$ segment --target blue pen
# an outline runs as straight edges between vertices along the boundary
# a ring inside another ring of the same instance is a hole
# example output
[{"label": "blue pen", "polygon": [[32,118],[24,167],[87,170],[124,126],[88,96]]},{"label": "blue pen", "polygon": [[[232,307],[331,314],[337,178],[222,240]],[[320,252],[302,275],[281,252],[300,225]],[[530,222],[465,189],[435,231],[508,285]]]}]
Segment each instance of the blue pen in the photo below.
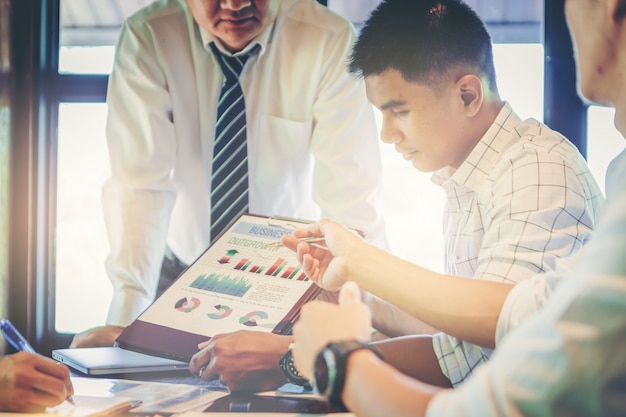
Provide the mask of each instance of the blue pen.
[{"label": "blue pen", "polygon": [[[7,341],[18,351],[24,351],[30,353],[37,353],[34,349],[29,343],[13,325],[8,319],[4,318],[0,318],[0,329],[4,336]],[[71,404],[75,404],[71,395],[67,399]]]},{"label": "blue pen", "polygon": [[19,332],[12,324],[10,321],[4,318],[0,318],[0,329],[8,342],[18,351],[23,351],[31,353],[36,353],[32,346],[28,342]]}]

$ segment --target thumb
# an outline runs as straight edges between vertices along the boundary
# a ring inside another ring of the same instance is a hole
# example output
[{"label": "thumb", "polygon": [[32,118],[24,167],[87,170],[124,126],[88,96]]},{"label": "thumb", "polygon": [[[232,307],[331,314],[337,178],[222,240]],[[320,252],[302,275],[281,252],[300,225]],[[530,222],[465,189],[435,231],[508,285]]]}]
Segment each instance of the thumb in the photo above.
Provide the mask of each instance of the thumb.
[{"label": "thumb", "polygon": [[346,306],[350,306],[360,304],[362,304],[361,299],[361,294],[359,286],[353,281],[347,281],[342,287],[339,294],[339,305]]}]

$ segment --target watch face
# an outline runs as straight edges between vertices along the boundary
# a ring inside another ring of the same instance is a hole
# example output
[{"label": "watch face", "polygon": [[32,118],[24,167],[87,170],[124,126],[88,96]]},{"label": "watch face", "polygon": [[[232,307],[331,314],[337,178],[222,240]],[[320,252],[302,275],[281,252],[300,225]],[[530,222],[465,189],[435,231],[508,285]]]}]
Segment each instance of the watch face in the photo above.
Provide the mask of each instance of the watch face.
[{"label": "watch face", "polygon": [[346,370],[348,357],[355,351],[362,349],[367,349],[375,353],[377,356],[382,357],[375,349],[366,342],[355,340],[349,340],[347,341],[329,343],[316,357],[314,369],[314,383],[319,393],[329,399],[332,404],[338,404],[342,406],[341,397],[346,376]]}]

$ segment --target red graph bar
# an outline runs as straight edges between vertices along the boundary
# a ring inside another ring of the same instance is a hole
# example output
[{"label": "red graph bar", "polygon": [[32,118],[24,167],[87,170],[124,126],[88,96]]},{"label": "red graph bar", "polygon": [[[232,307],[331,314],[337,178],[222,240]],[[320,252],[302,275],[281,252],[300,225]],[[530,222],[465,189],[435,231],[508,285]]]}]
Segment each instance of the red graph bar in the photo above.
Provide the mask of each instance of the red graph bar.
[{"label": "red graph bar", "polygon": [[234,268],[234,269],[239,270],[248,262],[248,259],[242,259]]},{"label": "red graph bar", "polygon": [[277,268],[281,265],[284,260],[285,259],[280,258],[278,259],[277,259],[275,263],[267,270],[266,275],[272,275]]}]

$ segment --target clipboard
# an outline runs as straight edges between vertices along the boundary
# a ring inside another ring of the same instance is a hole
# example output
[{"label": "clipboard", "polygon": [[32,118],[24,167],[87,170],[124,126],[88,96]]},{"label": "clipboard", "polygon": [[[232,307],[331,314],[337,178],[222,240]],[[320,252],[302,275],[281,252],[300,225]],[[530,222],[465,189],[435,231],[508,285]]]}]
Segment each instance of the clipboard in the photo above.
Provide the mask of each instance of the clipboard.
[{"label": "clipboard", "polygon": [[289,334],[303,304],[316,297],[321,289],[304,274],[295,254],[287,248],[269,245],[309,222],[290,218],[268,217],[249,214],[243,214],[215,240],[213,244],[185,270],[179,276],[137,319],[127,326],[116,341],[120,347],[142,353],[188,362],[198,350],[197,345],[218,334],[244,330],[269,332],[277,334]]}]

